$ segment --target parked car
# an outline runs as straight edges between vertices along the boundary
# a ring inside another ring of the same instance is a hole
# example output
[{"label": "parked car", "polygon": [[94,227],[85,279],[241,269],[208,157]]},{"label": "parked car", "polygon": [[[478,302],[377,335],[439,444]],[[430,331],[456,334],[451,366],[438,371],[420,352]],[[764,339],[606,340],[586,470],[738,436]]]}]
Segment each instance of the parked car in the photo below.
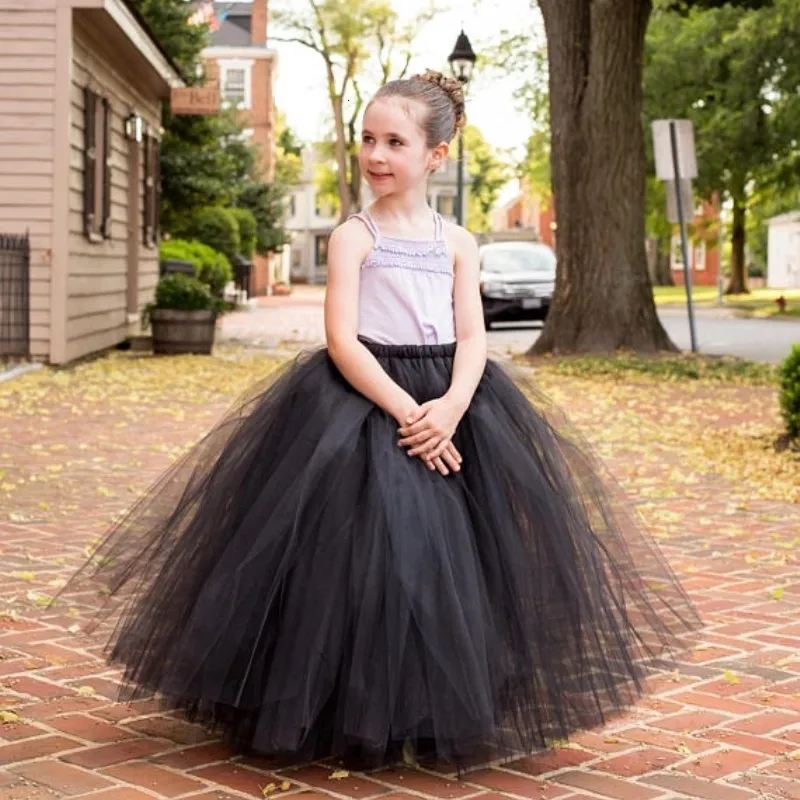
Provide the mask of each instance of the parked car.
[{"label": "parked car", "polygon": [[545,320],[550,307],[555,287],[556,267],[556,256],[547,245],[538,242],[508,241],[488,243],[480,247],[480,286],[485,323],[488,330],[495,321]]}]

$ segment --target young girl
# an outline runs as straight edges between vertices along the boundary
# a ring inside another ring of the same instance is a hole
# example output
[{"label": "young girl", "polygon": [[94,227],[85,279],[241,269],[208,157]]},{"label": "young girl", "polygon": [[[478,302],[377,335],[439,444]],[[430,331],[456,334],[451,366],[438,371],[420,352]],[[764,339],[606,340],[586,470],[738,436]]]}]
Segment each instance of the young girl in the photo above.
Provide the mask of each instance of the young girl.
[{"label": "young girl", "polygon": [[434,72],[383,86],[366,109],[360,165],[376,199],[331,236],[326,314],[327,348],[302,356],[248,396],[147,494],[101,544],[85,573],[105,583],[105,595],[126,601],[109,649],[109,661],[122,665],[129,697],[157,692],[168,706],[217,727],[236,748],[302,761],[334,756],[354,766],[375,766],[423,756],[454,762],[459,770],[531,752],[602,721],[635,699],[648,661],[695,624],[694,612],[658,552],[623,513],[615,512],[576,436],[556,432],[550,413],[535,408],[500,367],[486,358],[476,242],[468,232],[442,219],[426,203],[426,182],[447,156],[449,143],[466,118],[459,84]]}]

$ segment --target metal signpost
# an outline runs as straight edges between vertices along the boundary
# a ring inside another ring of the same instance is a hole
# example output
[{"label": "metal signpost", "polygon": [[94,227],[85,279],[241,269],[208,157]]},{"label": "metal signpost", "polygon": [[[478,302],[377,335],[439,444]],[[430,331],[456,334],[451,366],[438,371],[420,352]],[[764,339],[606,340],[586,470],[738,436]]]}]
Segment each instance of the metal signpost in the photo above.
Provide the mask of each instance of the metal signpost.
[{"label": "metal signpost", "polygon": [[686,222],[693,217],[691,194],[691,180],[697,177],[697,170],[693,128],[690,120],[655,120],[652,125],[657,178],[667,182],[667,191],[672,191],[675,202],[675,214],[672,213],[671,203],[668,204],[670,222],[678,222],[680,229],[684,275],[692,352],[697,352],[697,347]]}]

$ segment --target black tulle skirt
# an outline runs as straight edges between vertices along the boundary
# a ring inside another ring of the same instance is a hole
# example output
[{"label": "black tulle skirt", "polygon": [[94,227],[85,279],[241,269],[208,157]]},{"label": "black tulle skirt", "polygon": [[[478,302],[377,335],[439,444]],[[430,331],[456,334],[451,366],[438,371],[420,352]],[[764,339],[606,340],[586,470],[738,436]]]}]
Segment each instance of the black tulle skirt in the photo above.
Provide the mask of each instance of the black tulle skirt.
[{"label": "black tulle skirt", "polygon": [[[109,644],[109,660],[123,667],[127,697],[157,693],[167,705],[217,729],[233,747],[299,762],[335,756],[351,766],[378,766],[415,754],[452,762],[462,769],[539,750],[579,729],[594,727],[636,699],[650,664],[696,626],[696,616],[671,571],[575,435],[541,397],[531,402],[500,365],[490,361],[453,441],[463,456],[462,472],[443,477],[397,446],[397,423],[346,383],[324,349],[300,357],[248,393],[204,439],[164,475],[105,538],[67,590],[87,581],[99,581],[104,612],[120,610]],[[366,344],[389,375],[420,403],[442,395],[449,385],[456,345],[391,346]]]}]

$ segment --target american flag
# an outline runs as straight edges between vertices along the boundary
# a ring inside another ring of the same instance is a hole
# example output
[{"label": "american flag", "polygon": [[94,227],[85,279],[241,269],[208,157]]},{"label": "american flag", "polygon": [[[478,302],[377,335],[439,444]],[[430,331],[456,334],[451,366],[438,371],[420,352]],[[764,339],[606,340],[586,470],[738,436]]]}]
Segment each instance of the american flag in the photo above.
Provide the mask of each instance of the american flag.
[{"label": "american flag", "polygon": [[196,25],[208,24],[210,32],[214,32],[218,30],[222,21],[217,15],[214,10],[214,5],[212,0],[204,0],[197,8],[188,19],[189,24]]}]

